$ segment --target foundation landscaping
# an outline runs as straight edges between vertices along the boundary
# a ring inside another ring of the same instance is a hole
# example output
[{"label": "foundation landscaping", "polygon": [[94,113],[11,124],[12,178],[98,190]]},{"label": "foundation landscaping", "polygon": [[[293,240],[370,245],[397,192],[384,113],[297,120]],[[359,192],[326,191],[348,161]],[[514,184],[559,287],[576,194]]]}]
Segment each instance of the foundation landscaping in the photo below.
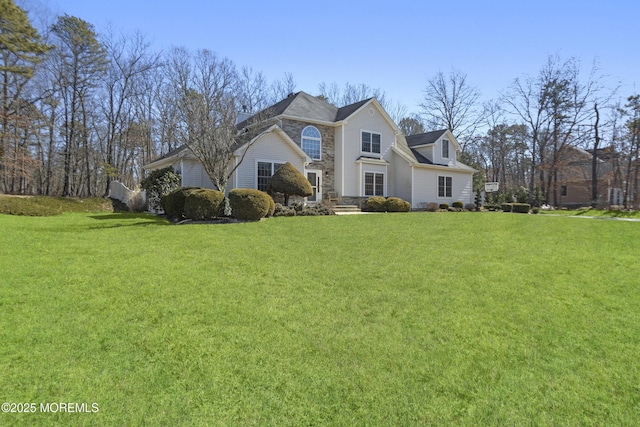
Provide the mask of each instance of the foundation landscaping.
[{"label": "foundation landscaping", "polygon": [[[260,426],[525,425],[635,426],[640,418],[640,262],[640,226],[630,221],[580,220],[566,216],[505,214],[493,212],[414,212],[398,214],[274,217],[262,221],[174,226],[164,217],[132,212],[114,212],[110,203],[92,205],[91,212],[76,212],[88,202],[52,199],[39,209],[37,199],[0,197],[0,396],[17,410],[0,413],[0,426],[88,425]],[[199,203],[218,204],[219,196],[198,190],[185,197],[184,209],[205,218]],[[51,216],[20,215],[40,210]]]}]

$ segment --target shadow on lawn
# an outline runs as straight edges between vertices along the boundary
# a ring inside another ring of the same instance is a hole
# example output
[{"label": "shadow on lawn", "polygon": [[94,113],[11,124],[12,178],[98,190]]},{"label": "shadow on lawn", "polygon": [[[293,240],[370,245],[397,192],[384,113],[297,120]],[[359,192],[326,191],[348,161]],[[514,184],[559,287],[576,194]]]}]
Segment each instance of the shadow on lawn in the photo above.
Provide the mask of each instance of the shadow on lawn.
[{"label": "shadow on lawn", "polygon": [[637,217],[637,211],[633,211],[613,210],[610,210],[606,211],[607,215],[615,218],[620,217],[628,218]]},{"label": "shadow on lawn", "polygon": [[611,210],[603,210],[585,209],[579,211],[574,214],[576,216],[596,216],[600,217],[623,218],[634,218],[639,217],[637,211]]},{"label": "shadow on lawn", "polygon": [[125,220],[135,220],[135,222],[120,223],[111,225],[92,227],[93,228],[115,228],[135,226],[166,225],[170,225],[170,222],[164,217],[142,213],[122,212],[116,212],[112,213],[95,215],[90,216],[90,218],[102,221],[116,220],[120,221]]}]

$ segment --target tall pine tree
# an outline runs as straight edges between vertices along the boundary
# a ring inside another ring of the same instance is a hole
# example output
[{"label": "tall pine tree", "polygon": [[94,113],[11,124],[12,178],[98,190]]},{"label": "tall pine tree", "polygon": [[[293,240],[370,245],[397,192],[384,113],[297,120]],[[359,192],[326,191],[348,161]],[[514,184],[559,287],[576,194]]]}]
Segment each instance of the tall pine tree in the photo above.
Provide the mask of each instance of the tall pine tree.
[{"label": "tall pine tree", "polygon": [[24,147],[19,147],[17,136],[24,122],[20,116],[27,109],[18,107],[25,105],[25,100],[21,99],[23,89],[34,74],[35,67],[44,59],[46,54],[52,47],[42,42],[37,30],[31,25],[25,11],[16,5],[13,0],[0,0],[0,171],[5,190],[9,171],[17,169],[10,163],[19,158]]},{"label": "tall pine tree", "polygon": [[[86,124],[88,115],[87,104],[91,97],[91,92],[99,83],[99,79],[105,71],[106,61],[106,53],[104,47],[100,44],[93,26],[80,18],[65,15],[58,18],[52,28],[57,47],[54,60],[57,85],[60,88],[64,119],[64,178],[62,196],[74,195],[91,195],[92,183],[91,185],[90,143],[88,131]],[[85,190],[82,194],[79,189],[82,183],[77,181],[78,172],[86,179]],[[82,166],[73,167],[77,164]]]}]

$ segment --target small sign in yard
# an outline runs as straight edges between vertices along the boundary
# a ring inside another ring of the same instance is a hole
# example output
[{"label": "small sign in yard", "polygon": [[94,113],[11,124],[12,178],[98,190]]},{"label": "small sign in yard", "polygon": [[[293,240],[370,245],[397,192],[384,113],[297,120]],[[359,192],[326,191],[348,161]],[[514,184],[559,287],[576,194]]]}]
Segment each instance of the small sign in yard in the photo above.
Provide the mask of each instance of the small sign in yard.
[{"label": "small sign in yard", "polygon": [[490,192],[495,192],[499,190],[499,182],[486,182],[485,185],[485,192],[492,193]]}]

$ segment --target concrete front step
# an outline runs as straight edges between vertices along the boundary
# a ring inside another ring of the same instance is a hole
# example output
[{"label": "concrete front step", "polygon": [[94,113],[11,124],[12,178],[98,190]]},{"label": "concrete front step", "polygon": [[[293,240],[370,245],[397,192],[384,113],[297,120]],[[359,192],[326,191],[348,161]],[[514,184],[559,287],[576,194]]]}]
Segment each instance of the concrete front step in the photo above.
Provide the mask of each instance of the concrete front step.
[{"label": "concrete front step", "polygon": [[344,214],[348,214],[361,213],[361,209],[359,208],[355,205],[336,205],[332,208],[337,215]]}]

